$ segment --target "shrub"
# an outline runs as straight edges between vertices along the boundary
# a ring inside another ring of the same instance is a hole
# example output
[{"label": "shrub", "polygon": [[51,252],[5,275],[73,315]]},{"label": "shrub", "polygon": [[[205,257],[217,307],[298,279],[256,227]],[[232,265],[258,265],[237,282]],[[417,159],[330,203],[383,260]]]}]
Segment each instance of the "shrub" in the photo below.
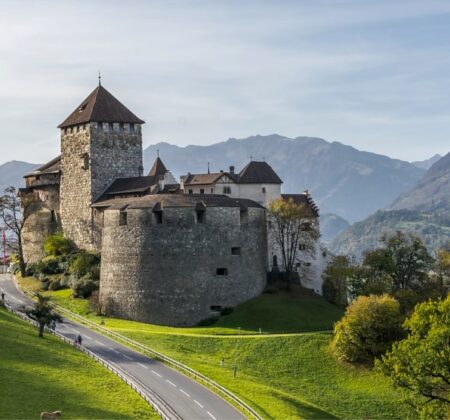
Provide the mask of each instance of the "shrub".
[{"label": "shrub", "polygon": [[68,255],[75,251],[75,246],[73,242],[69,239],[63,236],[62,232],[58,232],[54,234],[47,237],[44,243],[44,250],[47,255],[51,256]]},{"label": "shrub", "polygon": [[26,268],[25,275],[28,276],[34,276],[38,277],[39,273],[40,275],[39,267],[38,263],[29,263]]},{"label": "shrub", "polygon": [[56,257],[52,256],[51,257],[47,257],[37,264],[37,269],[39,273],[51,275],[54,274],[58,274],[62,273],[60,266],[60,261],[61,261],[60,257]]},{"label": "shrub", "polygon": [[88,274],[83,277],[75,282],[72,286],[73,293],[74,297],[79,298],[88,298],[93,292],[99,288],[99,282],[92,279],[92,277]]},{"label": "shrub", "polygon": [[48,289],[52,291],[56,291],[61,289],[62,288],[61,283],[59,279],[55,279],[49,282],[49,284]]},{"label": "shrub", "polygon": [[100,256],[97,254],[86,252],[81,252],[75,255],[74,255],[69,264],[69,272],[75,276],[79,279],[88,274],[91,274],[91,277],[95,280],[99,280],[99,272]]},{"label": "shrub", "polygon": [[404,331],[402,327],[403,318],[400,309],[399,303],[393,298],[387,295],[371,295],[369,296],[361,296],[352,302],[347,309],[343,318],[335,324],[333,341],[332,342],[332,349],[336,357],[341,360],[350,362],[373,363],[374,359],[389,350],[393,342],[400,339],[404,336]]}]

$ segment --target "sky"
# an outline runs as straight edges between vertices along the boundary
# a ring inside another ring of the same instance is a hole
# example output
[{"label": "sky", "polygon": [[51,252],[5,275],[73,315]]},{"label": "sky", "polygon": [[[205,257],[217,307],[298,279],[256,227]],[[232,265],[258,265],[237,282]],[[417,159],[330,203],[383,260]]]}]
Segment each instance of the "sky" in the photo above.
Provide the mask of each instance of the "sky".
[{"label": "sky", "polygon": [[103,86],[146,122],[144,129],[144,146],[164,141],[181,146],[192,144],[207,145],[228,139],[276,133],[289,137],[314,136],[351,145],[357,148],[405,160],[423,160],[437,153],[444,154],[450,150],[450,1],[420,0],[285,0],[123,1],[113,0],[41,1],[0,0],[0,163],[11,160],[23,160],[35,163],[44,162],[59,154],[59,133],[57,127],[98,84],[97,75],[101,70]]}]

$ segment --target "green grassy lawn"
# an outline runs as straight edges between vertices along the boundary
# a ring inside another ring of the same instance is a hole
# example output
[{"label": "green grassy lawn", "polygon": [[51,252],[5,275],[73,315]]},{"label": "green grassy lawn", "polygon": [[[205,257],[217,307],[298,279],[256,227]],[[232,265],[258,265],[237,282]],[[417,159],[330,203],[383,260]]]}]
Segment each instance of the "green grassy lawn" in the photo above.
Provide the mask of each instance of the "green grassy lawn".
[{"label": "green grassy lawn", "polygon": [[3,309],[0,310],[0,419],[37,419],[42,411],[62,410],[64,419],[138,419],[159,418],[147,403],[117,377],[82,353],[52,336],[47,335],[42,339],[38,337],[36,329]]},{"label": "green grassy lawn", "polygon": [[[69,289],[50,293],[54,301],[96,322],[104,321],[106,327],[142,343],[197,370],[231,390],[245,400],[267,418],[304,418],[389,419],[401,419],[413,416],[408,407],[401,402],[403,396],[397,391],[392,389],[384,378],[368,369],[339,363],[331,356],[328,349],[331,333],[326,331],[331,329],[334,322],[342,316],[342,311],[318,297],[300,290],[288,294],[284,292],[263,295],[238,306],[231,314],[220,318],[218,322],[208,327],[180,328],[159,326],[118,319],[101,317],[89,312],[87,301],[71,298]],[[237,377],[233,377],[233,364],[238,366]],[[264,331],[262,335],[258,334],[260,328]],[[237,327],[241,328],[238,336]]]}]

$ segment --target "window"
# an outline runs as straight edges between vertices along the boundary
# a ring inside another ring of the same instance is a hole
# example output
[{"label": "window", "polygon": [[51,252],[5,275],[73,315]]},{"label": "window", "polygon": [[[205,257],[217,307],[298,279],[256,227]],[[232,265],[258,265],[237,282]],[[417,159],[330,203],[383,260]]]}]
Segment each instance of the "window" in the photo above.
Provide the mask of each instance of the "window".
[{"label": "window", "polygon": [[124,132],[124,125],[123,123],[119,123],[119,132],[122,133]]},{"label": "window", "polygon": [[212,187],[211,189],[211,194],[215,193],[214,192],[214,189]]},{"label": "window", "polygon": [[219,276],[227,276],[228,274],[228,269],[226,268],[217,268],[216,271],[216,275]]},{"label": "window", "polygon": [[162,224],[163,220],[163,216],[162,211],[157,211],[155,212],[154,212],[156,224]]},{"label": "window", "polygon": [[86,104],[82,104],[79,108],[79,112],[81,112],[85,110],[88,104],[89,103],[84,103]]},{"label": "window", "polygon": [[231,187],[227,186],[224,186],[223,189],[223,193],[226,194],[231,194]]},{"label": "window", "polygon": [[206,211],[202,210],[196,210],[196,217],[197,223],[199,223],[204,224],[206,221]]},{"label": "window", "polygon": [[108,126],[108,130],[109,132],[113,132],[113,123],[109,123]]},{"label": "window", "polygon": [[240,211],[240,224],[247,224],[248,222],[248,212],[247,208],[241,208]]},{"label": "window", "polygon": [[241,248],[239,247],[232,247],[231,250],[232,255],[240,256],[241,254]]},{"label": "window", "polygon": [[82,156],[82,169],[87,170],[89,169],[89,155],[88,153],[84,153]]},{"label": "window", "polygon": [[306,244],[302,243],[300,243],[298,247],[299,250],[302,251],[306,250]]},{"label": "window", "polygon": [[188,194],[193,194],[193,190],[191,189],[190,188],[188,192],[190,193]]},{"label": "window", "polygon": [[98,130],[101,131],[103,130],[103,124],[102,122],[98,122],[97,125]]},{"label": "window", "polygon": [[266,192],[266,188],[264,187],[262,187],[262,193],[265,194]]},{"label": "window", "polygon": [[134,133],[135,131],[135,124],[130,124],[130,133]]},{"label": "window", "polygon": [[56,214],[54,210],[51,210],[50,215],[50,222],[52,223],[56,222]]},{"label": "window", "polygon": [[121,211],[119,217],[119,226],[123,226],[127,225],[127,213],[123,211]]},{"label": "window", "polygon": [[200,189],[200,194],[204,194],[204,189]]},{"label": "window", "polygon": [[309,267],[312,265],[311,262],[306,262],[305,261],[304,266]]},{"label": "window", "polygon": [[220,312],[222,310],[222,306],[218,305],[212,305],[211,307],[210,305],[210,310],[216,312]]}]

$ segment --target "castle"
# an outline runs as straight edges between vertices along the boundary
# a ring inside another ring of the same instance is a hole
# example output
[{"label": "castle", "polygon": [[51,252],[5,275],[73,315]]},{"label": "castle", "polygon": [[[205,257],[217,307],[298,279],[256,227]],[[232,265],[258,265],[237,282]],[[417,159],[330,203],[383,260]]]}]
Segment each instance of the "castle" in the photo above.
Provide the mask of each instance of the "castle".
[{"label": "castle", "polygon": [[[219,173],[187,174],[178,183],[158,155],[148,175],[143,175],[142,139],[141,120],[100,85],[58,126],[61,134],[61,155],[26,176],[21,194],[33,195],[40,207],[28,218],[23,232],[25,261],[30,262],[42,259],[44,237],[61,229],[79,248],[101,252],[102,257],[99,300],[105,313],[124,318],[165,325],[193,325],[227,307],[231,307],[260,294],[267,284],[267,273],[277,269],[277,249],[267,232],[266,207],[271,200],[280,198],[291,199],[308,207],[312,218],[318,220],[318,211],[309,194],[281,194],[282,181],[267,162],[251,161],[238,173],[233,166]],[[317,244],[316,256],[297,265],[299,272],[305,264],[308,275],[301,276],[302,286],[321,291],[320,267],[326,257]]]}]

